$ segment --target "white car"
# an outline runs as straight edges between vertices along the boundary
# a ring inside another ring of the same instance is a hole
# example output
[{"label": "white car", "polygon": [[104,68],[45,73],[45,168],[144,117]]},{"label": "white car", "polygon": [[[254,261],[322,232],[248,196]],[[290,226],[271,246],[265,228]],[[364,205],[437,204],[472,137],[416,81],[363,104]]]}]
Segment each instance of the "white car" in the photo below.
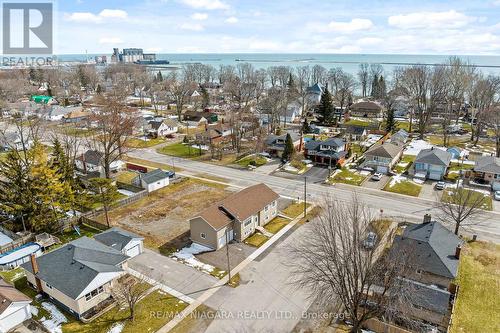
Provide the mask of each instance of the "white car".
[{"label": "white car", "polygon": [[438,181],[435,186],[436,190],[444,190],[446,186],[446,183],[442,181]]},{"label": "white car", "polygon": [[377,239],[377,235],[373,232],[369,232],[367,235],[367,236],[363,242],[363,246],[367,249],[372,249],[376,244]]},{"label": "white car", "polygon": [[374,173],[371,178],[372,180],[376,181],[380,181],[382,179],[383,175],[380,173]]},{"label": "white car", "polygon": [[500,191],[495,191],[494,194],[494,199],[498,201],[500,201]]}]

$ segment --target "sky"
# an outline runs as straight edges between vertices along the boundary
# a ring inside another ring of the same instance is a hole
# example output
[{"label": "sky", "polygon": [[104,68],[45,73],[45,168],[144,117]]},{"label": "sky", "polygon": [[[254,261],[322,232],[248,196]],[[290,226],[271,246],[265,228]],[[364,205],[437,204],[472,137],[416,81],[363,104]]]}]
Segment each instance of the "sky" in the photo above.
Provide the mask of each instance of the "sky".
[{"label": "sky", "polygon": [[441,0],[437,1],[389,0],[315,0],[132,0],[61,0],[56,3],[55,54],[103,53],[110,54],[113,47],[139,47],[149,52],[164,53],[318,53],[415,54],[500,55],[500,0]]}]

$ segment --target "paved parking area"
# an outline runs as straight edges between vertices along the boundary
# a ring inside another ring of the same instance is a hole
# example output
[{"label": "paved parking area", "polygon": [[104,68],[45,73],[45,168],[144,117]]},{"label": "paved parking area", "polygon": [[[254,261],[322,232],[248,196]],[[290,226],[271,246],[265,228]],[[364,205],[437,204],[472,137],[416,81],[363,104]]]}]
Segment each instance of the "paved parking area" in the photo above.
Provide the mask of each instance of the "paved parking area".
[{"label": "paved parking area", "polygon": [[363,181],[362,187],[370,188],[372,189],[376,189],[380,190],[383,189],[389,180],[391,178],[387,175],[383,175],[381,179],[379,181],[375,181],[371,179],[371,175],[370,174],[364,182]]},{"label": "paved parking area", "polygon": [[436,182],[427,180],[423,185],[422,183],[422,188],[420,192],[419,197],[424,199],[433,200],[440,202],[444,190],[436,190],[435,188]]},{"label": "paved parking area", "polygon": [[307,176],[308,181],[314,183],[323,183],[329,175],[329,171],[327,167],[314,166],[306,172],[304,174],[300,175],[301,180],[302,179]]},{"label": "paved parking area", "polygon": [[[229,257],[231,268],[232,269],[240,263],[256,250],[256,248],[243,243],[230,243],[229,246]],[[211,265],[220,269],[227,271],[227,254],[225,249],[220,249],[222,250],[216,251],[208,252],[196,255],[196,258],[203,262]]]},{"label": "paved parking area", "polygon": [[194,299],[200,296],[208,288],[212,287],[218,280],[218,279],[208,274],[191,267],[145,248],[145,252],[131,259],[128,263],[130,268],[181,293]]}]

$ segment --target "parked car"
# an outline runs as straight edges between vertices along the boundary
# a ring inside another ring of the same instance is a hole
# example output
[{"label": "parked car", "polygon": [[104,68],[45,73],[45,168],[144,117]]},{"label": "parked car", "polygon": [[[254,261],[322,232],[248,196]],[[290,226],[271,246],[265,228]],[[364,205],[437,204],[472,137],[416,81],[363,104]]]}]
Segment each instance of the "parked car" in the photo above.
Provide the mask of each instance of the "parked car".
[{"label": "parked car", "polygon": [[380,173],[374,173],[371,178],[371,179],[375,181],[379,181],[381,180],[383,175]]},{"label": "parked car", "polygon": [[500,201],[500,191],[495,191],[494,194],[494,199],[498,201]]},{"label": "parked car", "polygon": [[446,186],[445,182],[441,181],[437,182],[435,186],[436,190],[444,190]]},{"label": "parked car", "polygon": [[375,246],[377,239],[377,235],[373,232],[369,232],[367,235],[367,236],[363,242],[363,246],[367,249],[371,249]]}]

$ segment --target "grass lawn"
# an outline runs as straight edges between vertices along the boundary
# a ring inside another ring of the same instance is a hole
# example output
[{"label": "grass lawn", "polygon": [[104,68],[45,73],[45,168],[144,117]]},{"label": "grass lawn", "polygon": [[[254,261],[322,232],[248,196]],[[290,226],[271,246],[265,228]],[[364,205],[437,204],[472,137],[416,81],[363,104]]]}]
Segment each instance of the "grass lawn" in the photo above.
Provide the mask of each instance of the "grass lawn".
[{"label": "grass lawn", "polygon": [[138,176],[138,173],[131,171],[120,171],[117,175],[115,180],[122,183],[131,184],[133,179]]},{"label": "grass lawn", "polygon": [[[483,204],[482,204],[481,208],[485,210],[491,211],[493,203],[492,202],[492,197],[488,194],[482,192],[466,189],[465,190],[465,191],[474,193],[471,197],[471,202],[475,202],[479,199],[475,196],[483,196],[484,198]],[[441,199],[442,202],[450,202],[453,191],[448,189],[444,191]]]},{"label": "grass lawn", "polygon": [[251,236],[244,240],[244,243],[255,247],[259,247],[265,243],[265,242],[270,238],[260,233],[256,232]]},{"label": "grass lawn", "polygon": [[185,318],[170,331],[170,333],[175,333],[198,332],[202,332],[206,330],[215,317],[216,313],[213,309],[202,304],[195,309],[192,316],[188,316]]},{"label": "grass lawn", "polygon": [[455,163],[451,163],[445,176],[445,179],[451,181],[455,181],[460,178],[460,170],[469,170],[473,169],[474,165],[468,164],[464,164],[453,162]]},{"label": "grass lawn", "polygon": [[391,179],[386,185],[383,190],[385,191],[402,194],[411,196],[418,197],[419,194],[422,188],[422,186],[415,183],[409,180],[406,180],[400,181],[391,186]]},{"label": "grass lawn", "polygon": [[375,220],[370,223],[375,232],[379,238],[379,239],[383,237],[393,222],[392,220],[386,219],[377,219],[379,220]]},{"label": "grass lawn", "polygon": [[289,223],[291,222],[291,220],[281,217],[276,217],[267,224],[263,227],[269,232],[274,234],[278,232]]},{"label": "grass lawn", "polygon": [[256,167],[259,167],[266,164],[267,163],[267,159],[265,157],[257,155],[253,155],[242,158],[235,163],[239,165],[246,168],[250,165],[252,165]]},{"label": "grass lawn", "polygon": [[0,161],[6,160],[5,159],[7,155],[7,153],[3,152],[1,152],[0,155]]},{"label": "grass lawn", "polygon": [[137,138],[130,138],[126,140],[125,145],[130,148],[145,148],[152,147],[165,142],[166,141],[162,138],[158,138],[146,140],[144,140]]},{"label": "grass lawn", "polygon": [[368,120],[352,119],[351,119],[344,123],[346,125],[357,126],[361,126],[365,127],[370,126],[370,125],[376,123]]},{"label": "grass lawn", "polygon": [[88,137],[94,134],[96,132],[95,131],[84,128],[80,128],[69,126],[65,126],[67,127],[61,127],[59,128],[59,132],[60,132],[67,135],[78,137]]},{"label": "grass lawn", "polygon": [[122,322],[124,325],[122,333],[148,332],[154,332],[163,326],[172,319],[175,314],[180,312],[189,305],[172,296],[161,291],[154,291],[139,302],[136,306],[136,313],[134,322],[127,320],[129,314],[129,310],[120,310],[118,306],[87,325],[78,321],[70,322],[62,325],[62,333],[108,333],[112,326]]},{"label": "grass lawn", "polygon": [[[167,155],[179,157],[184,158],[188,158],[200,156],[199,149],[189,146],[191,145],[180,143],[176,143],[174,144],[168,145],[157,150],[159,153]],[[203,156],[203,150],[202,152],[201,156],[202,154]]]},{"label": "grass lawn", "polygon": [[334,177],[329,180],[332,183],[342,183],[351,185],[360,186],[363,181],[365,180],[366,176],[353,172],[346,168],[342,168],[340,172],[336,173]]},{"label": "grass lawn", "polygon": [[[466,143],[470,142],[469,137],[470,136],[463,137],[449,136],[448,139],[448,147],[458,146],[459,147],[464,148]],[[443,135],[430,135],[426,136],[426,141],[434,145],[443,145]]]},{"label": "grass lawn", "polygon": [[169,170],[182,171],[182,169],[180,168],[175,167],[175,168],[171,165],[163,163],[160,163],[133,157],[127,156],[122,159],[127,162],[128,162],[147,167],[148,171],[154,170],[159,168],[165,170]]},{"label": "grass lawn", "polygon": [[403,155],[403,156],[399,163],[394,167],[394,171],[399,174],[401,174],[408,170],[413,162],[415,160],[416,156],[408,155]]},{"label": "grass lawn", "polygon": [[0,277],[4,279],[5,281],[9,283],[14,284],[15,281],[25,276],[24,270],[22,268],[18,267],[18,268],[12,270],[6,271],[0,271]]},{"label": "grass lawn", "polygon": [[80,227],[80,235],[78,235],[74,229],[69,230],[62,233],[63,234],[56,235],[61,241],[64,244],[72,241],[83,236],[87,236],[87,237],[91,238],[96,234],[101,233],[102,231],[92,227],[83,224],[83,225],[78,226]]},{"label": "grass lawn", "polygon": [[[302,214],[303,214],[304,210],[304,202],[297,202],[290,205],[283,210],[282,213],[283,214],[293,219],[297,217]],[[307,204],[306,207],[307,208],[311,206],[311,204]]]},{"label": "grass lawn", "polygon": [[456,301],[454,317],[450,332],[453,333],[466,333],[499,332],[498,315],[498,311],[500,308],[500,297],[498,297],[498,281],[500,281],[500,246],[492,243],[480,242],[473,242],[468,244],[462,249],[458,276],[457,281],[460,288]]}]

